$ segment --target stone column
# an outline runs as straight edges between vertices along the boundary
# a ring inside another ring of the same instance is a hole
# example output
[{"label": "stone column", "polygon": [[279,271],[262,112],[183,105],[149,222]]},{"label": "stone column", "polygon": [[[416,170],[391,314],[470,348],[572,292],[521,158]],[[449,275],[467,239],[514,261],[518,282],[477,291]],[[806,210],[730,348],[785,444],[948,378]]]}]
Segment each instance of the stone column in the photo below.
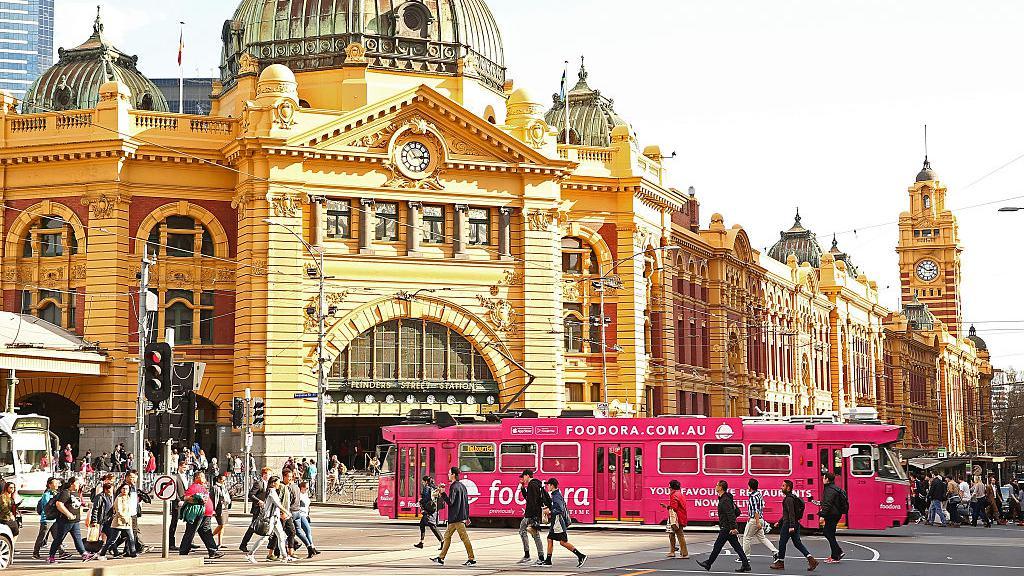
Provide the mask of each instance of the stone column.
[{"label": "stone column", "polygon": [[326,198],[314,197],[311,208],[312,244],[319,247],[323,245],[324,234]]},{"label": "stone column", "polygon": [[359,242],[359,250],[361,254],[373,254],[373,249],[372,245],[374,232],[371,224],[375,201],[373,198],[360,198],[360,219]]},{"label": "stone column", "polygon": [[464,256],[466,251],[468,226],[468,205],[462,204],[456,204],[454,214],[453,250],[456,257]]},{"label": "stone column", "polygon": [[514,209],[507,207],[501,207],[499,210],[499,233],[498,237],[499,257],[501,261],[508,261],[512,259],[511,252],[511,217]]},{"label": "stone column", "polygon": [[407,230],[407,249],[408,255],[416,255],[419,250],[422,233],[421,229],[422,207],[422,202],[408,202],[408,217],[409,227]]}]

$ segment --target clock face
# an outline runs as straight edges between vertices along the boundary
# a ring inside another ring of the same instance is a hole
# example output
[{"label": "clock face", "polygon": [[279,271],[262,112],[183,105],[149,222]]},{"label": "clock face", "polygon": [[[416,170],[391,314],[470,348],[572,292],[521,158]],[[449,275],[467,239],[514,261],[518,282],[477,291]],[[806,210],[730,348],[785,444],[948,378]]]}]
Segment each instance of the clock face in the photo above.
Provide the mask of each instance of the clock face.
[{"label": "clock face", "polygon": [[916,265],[916,275],[922,280],[926,282],[930,282],[937,278],[939,271],[939,267],[933,260],[923,260]]},{"label": "clock face", "polygon": [[429,150],[423,143],[416,141],[407,142],[401,149],[400,154],[400,160],[403,166],[411,172],[418,173],[425,172],[430,164],[431,160],[431,154]]}]

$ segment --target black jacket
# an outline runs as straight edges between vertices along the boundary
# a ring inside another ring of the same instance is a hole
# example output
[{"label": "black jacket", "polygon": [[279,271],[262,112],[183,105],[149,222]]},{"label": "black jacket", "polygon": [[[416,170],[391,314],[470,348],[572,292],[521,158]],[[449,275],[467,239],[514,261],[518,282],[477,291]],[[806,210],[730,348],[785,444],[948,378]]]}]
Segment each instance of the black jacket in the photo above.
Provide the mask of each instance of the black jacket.
[{"label": "black jacket", "polygon": [[729,492],[725,492],[719,498],[717,510],[718,510],[719,524],[720,529],[728,531],[738,529],[736,507],[732,494]]},{"label": "black jacket", "polygon": [[929,488],[928,495],[928,500],[937,500],[944,501],[948,499],[948,492],[947,485],[940,477],[936,476],[932,481]]},{"label": "black jacket", "polygon": [[261,477],[253,483],[248,494],[248,499],[251,503],[250,513],[255,516],[257,514],[262,514],[264,503],[267,497],[267,481]]},{"label": "black jacket", "polygon": [[783,502],[783,512],[781,522],[781,524],[786,524],[790,528],[799,528],[800,524],[797,516],[796,509],[798,497],[793,493],[791,492],[785,496]]},{"label": "black jacket", "polygon": [[468,493],[466,488],[460,481],[456,481],[451,484],[448,494],[441,494],[448,507],[448,522],[465,522],[469,517],[469,510]]},{"label": "black jacket", "polygon": [[837,500],[839,497],[839,489],[833,482],[826,485],[823,490],[821,504],[819,508],[819,516],[826,519],[833,519],[841,516],[837,508]]},{"label": "black jacket", "polygon": [[550,508],[551,504],[551,499],[549,494],[545,491],[541,481],[533,477],[525,488],[521,486],[520,491],[525,498],[526,504],[524,512],[524,518],[530,518],[539,519],[542,514],[542,509],[546,507]]}]

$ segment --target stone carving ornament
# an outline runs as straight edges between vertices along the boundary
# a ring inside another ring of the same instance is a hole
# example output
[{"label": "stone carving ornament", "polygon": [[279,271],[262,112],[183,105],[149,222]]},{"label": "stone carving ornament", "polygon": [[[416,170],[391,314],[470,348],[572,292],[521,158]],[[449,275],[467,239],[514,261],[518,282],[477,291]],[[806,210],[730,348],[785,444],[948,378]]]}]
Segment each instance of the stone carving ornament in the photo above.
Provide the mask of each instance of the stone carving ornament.
[{"label": "stone carving ornament", "polygon": [[82,205],[89,207],[92,218],[103,219],[111,217],[118,204],[123,199],[118,195],[113,195],[101,194],[95,198],[83,197],[81,200]]},{"label": "stone carving ornament", "polygon": [[481,295],[477,295],[480,305],[487,310],[486,318],[497,331],[504,332],[510,336],[515,336],[518,332],[518,314],[513,307],[510,302],[504,299],[494,298],[487,298]]}]

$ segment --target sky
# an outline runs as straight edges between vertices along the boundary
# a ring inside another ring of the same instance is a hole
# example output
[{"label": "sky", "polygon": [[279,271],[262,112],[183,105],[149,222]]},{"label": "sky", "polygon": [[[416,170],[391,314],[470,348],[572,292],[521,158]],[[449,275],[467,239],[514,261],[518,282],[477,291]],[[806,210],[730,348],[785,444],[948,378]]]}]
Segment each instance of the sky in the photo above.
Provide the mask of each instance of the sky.
[{"label": "sky", "polygon": [[[665,154],[678,153],[669,163],[669,184],[680,189],[696,186],[705,227],[713,212],[723,213],[727,225],[742,224],[755,247],[765,252],[792,223],[796,207],[826,250],[835,232],[840,246],[879,287],[883,305],[899,310],[899,272],[895,250],[898,213],[908,209],[908,192],[924,156],[923,125],[928,124],[928,153],[941,181],[948,187],[947,206],[957,211],[963,248],[963,317],[987,341],[995,366],[1024,365],[1024,307],[1015,295],[1024,278],[1018,252],[1024,213],[997,213],[998,206],[1024,206],[1024,78],[1019,65],[1024,48],[1024,3],[1017,0],[956,1],[952,0],[566,0],[488,0],[502,32],[509,78],[547,102],[556,91],[566,59],[574,76],[580,56],[585,54],[590,85],[615,100],[616,112],[630,122],[642,145],[659,144]],[[185,21],[185,74],[212,77],[219,63],[221,25],[234,13],[235,0],[179,0],[161,3],[104,0],[105,35],[123,51],[139,55],[139,68],[150,77],[177,77],[178,21]],[[75,46],[88,37],[98,1],[56,0],[55,46]]]}]

